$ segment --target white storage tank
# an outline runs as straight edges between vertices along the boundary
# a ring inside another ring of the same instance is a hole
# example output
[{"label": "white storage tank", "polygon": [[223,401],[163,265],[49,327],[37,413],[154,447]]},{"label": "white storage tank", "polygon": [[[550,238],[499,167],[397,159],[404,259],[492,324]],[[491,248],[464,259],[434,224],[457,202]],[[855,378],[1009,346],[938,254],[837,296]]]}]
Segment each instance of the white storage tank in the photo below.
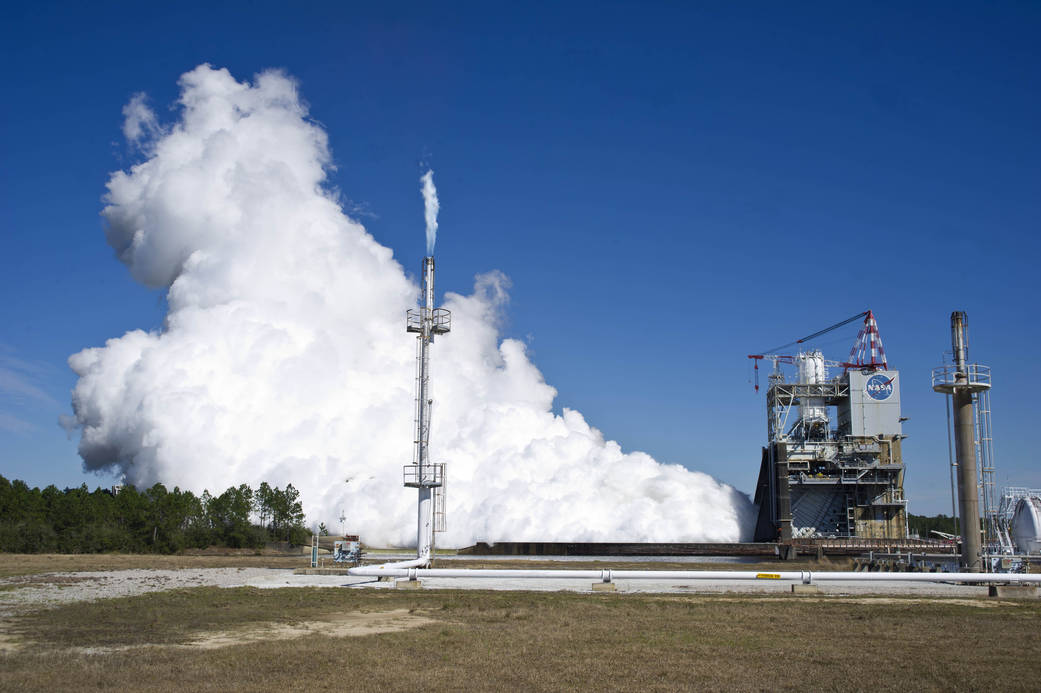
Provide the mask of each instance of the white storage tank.
[{"label": "white storage tank", "polygon": [[[827,380],[827,372],[822,352],[818,350],[807,352],[801,352],[794,358],[798,369],[800,384],[824,384]],[[805,424],[828,421],[826,405],[824,398],[802,398],[800,405],[800,417]]]},{"label": "white storage tank", "polygon": [[1031,495],[1020,499],[1016,505],[1011,524],[1012,539],[1019,554],[1041,554],[1041,496]]}]

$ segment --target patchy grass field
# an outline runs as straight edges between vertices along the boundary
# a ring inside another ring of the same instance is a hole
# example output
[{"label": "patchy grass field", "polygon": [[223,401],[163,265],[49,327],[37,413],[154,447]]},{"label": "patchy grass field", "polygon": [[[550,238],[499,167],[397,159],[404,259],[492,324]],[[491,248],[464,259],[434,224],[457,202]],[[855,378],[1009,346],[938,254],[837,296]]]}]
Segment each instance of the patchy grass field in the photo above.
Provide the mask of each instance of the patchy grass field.
[{"label": "patchy grass field", "polygon": [[[588,593],[298,588],[277,589],[196,587],[16,611],[0,627],[0,690],[257,691],[366,689],[455,691],[686,690],[1037,690],[1041,683],[1041,638],[1041,601],[808,595]],[[225,568],[294,568],[306,565],[306,557],[241,555],[165,556],[0,556],[0,576],[28,576],[28,581],[62,585],[85,577],[43,574],[58,571]],[[441,563],[460,567],[675,568],[759,569],[760,564],[623,563],[468,560]],[[793,569],[845,569],[845,563],[783,564]]]},{"label": "patchy grass field", "polygon": [[725,689],[748,690],[867,690],[1036,689],[1041,678],[1039,659],[1028,654],[1041,651],[1041,603],[1018,601],[819,597],[731,596],[448,591],[403,592],[390,590],[293,588],[267,590],[198,588],[76,604],[24,614],[6,625],[6,642],[0,641],[0,690],[339,690],[347,687],[375,690],[632,690]]}]

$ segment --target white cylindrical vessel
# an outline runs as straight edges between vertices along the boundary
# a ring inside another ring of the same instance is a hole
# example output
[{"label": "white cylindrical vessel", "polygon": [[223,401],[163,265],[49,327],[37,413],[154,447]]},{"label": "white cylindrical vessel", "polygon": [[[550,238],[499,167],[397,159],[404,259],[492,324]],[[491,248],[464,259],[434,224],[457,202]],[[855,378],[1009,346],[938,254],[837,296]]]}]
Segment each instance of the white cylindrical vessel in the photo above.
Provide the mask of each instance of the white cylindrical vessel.
[{"label": "white cylindrical vessel", "polygon": [[432,317],[434,306],[434,258],[431,256],[423,259],[423,269],[424,301],[424,305],[428,312],[428,317]]},{"label": "white cylindrical vessel", "polygon": [[[827,379],[827,372],[822,352],[818,350],[807,352],[800,352],[795,359],[798,370],[799,384],[824,384]],[[801,398],[799,407],[800,418],[805,425],[824,422],[828,421],[826,405],[824,398]]]},{"label": "white cylindrical vessel", "polygon": [[1031,495],[1020,499],[1016,505],[1011,524],[1012,539],[1019,554],[1041,554],[1041,496]]}]

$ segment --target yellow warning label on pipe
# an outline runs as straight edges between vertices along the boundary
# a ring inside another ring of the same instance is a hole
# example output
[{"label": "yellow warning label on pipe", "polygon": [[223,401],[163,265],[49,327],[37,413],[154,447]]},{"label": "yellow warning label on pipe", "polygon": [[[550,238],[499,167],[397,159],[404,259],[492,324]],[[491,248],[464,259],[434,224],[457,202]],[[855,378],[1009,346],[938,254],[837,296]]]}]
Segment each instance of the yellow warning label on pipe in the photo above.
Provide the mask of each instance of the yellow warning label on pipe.
[{"label": "yellow warning label on pipe", "polygon": [[780,575],[776,573],[758,573],[756,576],[757,579],[780,579]]}]

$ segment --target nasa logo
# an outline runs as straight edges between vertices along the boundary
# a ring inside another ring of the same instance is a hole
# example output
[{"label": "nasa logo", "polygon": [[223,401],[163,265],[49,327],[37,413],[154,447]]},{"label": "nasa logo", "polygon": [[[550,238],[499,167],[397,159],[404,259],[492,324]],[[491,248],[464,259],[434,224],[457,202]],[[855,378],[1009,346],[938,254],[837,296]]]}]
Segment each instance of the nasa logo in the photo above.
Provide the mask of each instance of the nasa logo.
[{"label": "nasa logo", "polygon": [[877,373],[868,379],[865,386],[866,393],[872,398],[880,401],[888,399],[892,394],[894,389],[893,382],[896,376],[888,377]]}]

